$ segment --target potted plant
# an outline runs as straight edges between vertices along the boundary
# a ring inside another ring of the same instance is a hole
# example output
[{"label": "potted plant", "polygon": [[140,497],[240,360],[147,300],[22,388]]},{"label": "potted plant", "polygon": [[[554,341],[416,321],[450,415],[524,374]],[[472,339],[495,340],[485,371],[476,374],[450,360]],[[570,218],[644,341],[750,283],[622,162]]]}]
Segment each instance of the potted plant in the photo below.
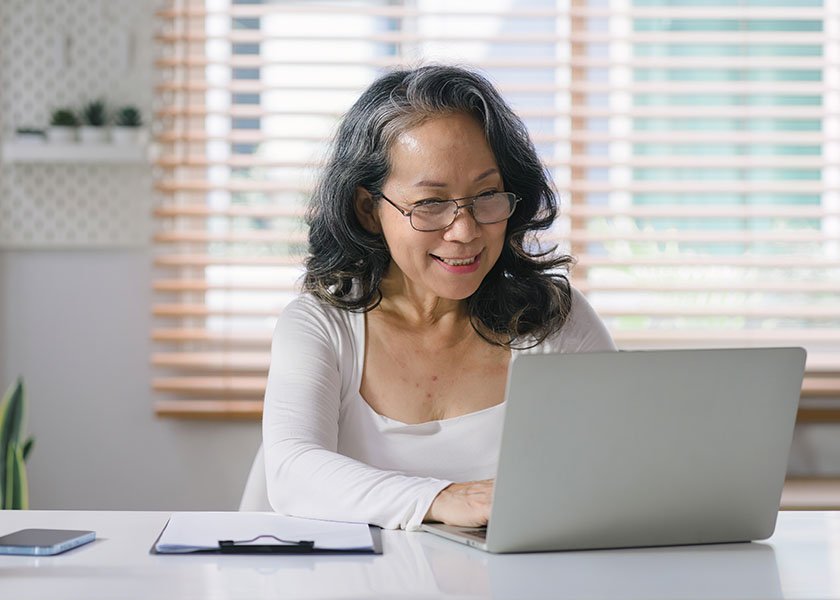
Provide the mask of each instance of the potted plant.
[{"label": "potted plant", "polygon": [[112,142],[119,144],[136,144],[139,140],[140,127],[142,126],[142,118],[139,109],[133,106],[126,106],[119,109],[116,114],[115,124],[112,128]]},{"label": "potted plant", "polygon": [[50,125],[47,131],[47,138],[49,142],[59,144],[67,144],[76,141],[76,134],[79,123],[79,119],[73,111],[67,108],[61,108],[54,111],[51,116]]},{"label": "potted plant", "polygon": [[33,445],[33,438],[22,439],[22,432],[25,421],[25,389],[21,378],[9,388],[0,405],[0,509],[28,509],[28,485],[25,467],[25,461],[31,452]]},{"label": "potted plant", "polygon": [[82,125],[80,129],[80,140],[84,143],[94,144],[107,142],[107,134],[106,123],[107,117],[105,104],[103,100],[96,100],[88,103],[82,108]]},{"label": "potted plant", "polygon": [[15,134],[15,139],[20,142],[27,143],[39,144],[44,142],[45,136],[44,130],[32,127],[17,127]]}]

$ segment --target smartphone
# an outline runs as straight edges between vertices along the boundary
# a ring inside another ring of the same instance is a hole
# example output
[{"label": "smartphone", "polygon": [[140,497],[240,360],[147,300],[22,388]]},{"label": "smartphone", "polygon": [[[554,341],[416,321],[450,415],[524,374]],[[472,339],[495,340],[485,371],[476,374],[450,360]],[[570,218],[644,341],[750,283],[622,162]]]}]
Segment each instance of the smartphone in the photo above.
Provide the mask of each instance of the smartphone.
[{"label": "smartphone", "polygon": [[41,556],[58,554],[95,540],[96,533],[92,531],[45,529],[23,529],[0,537],[0,554],[31,555]]}]

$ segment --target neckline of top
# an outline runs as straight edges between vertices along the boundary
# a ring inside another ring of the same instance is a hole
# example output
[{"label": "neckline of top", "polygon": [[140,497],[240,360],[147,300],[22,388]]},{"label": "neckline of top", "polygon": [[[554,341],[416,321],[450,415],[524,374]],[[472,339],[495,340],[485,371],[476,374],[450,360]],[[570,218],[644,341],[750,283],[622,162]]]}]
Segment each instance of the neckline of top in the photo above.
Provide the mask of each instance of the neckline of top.
[{"label": "neckline of top", "polygon": [[[358,399],[371,414],[380,420],[404,427],[427,427],[431,424],[441,425],[454,422],[468,417],[479,416],[499,408],[505,406],[506,400],[498,404],[486,408],[456,416],[416,423],[407,423],[381,414],[374,410],[362,395],[360,390],[364,364],[364,356],[366,344],[366,312],[353,312],[352,317],[352,326],[355,331],[355,339],[359,341],[359,346],[356,350],[356,366],[354,379],[352,387]],[[519,352],[515,349],[511,349],[511,359]]]}]

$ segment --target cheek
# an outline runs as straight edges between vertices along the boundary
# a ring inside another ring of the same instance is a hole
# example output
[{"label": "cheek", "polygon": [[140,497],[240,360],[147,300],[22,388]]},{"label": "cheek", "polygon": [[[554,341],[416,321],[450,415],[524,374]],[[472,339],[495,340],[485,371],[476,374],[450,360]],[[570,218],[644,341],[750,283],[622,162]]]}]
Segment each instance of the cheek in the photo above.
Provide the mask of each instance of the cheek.
[{"label": "cheek", "polygon": [[503,247],[504,247],[507,227],[505,223],[489,226],[494,228],[488,231],[488,246],[492,247],[493,251],[496,255],[500,254]]},{"label": "cheek", "polygon": [[423,233],[413,230],[406,220],[395,222],[390,218],[381,219],[383,237],[393,259],[399,262],[421,260],[428,255],[428,250],[430,242]]},{"label": "cheek", "polygon": [[401,223],[394,221],[393,216],[391,215],[383,214],[380,210],[377,216],[377,221],[380,228],[380,232],[385,242],[386,246],[390,249],[399,248],[400,244],[400,227]]}]

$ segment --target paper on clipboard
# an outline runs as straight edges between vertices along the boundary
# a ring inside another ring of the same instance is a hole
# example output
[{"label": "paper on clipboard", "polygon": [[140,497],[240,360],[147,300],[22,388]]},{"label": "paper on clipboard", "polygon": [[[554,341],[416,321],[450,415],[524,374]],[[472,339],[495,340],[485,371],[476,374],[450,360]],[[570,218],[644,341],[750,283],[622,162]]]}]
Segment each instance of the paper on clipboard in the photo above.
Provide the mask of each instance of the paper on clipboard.
[{"label": "paper on clipboard", "polygon": [[336,551],[353,550],[362,551],[373,550],[374,544],[368,524],[354,523],[290,517],[273,513],[229,512],[181,512],[173,513],[153,549],[159,553],[185,553],[218,550],[220,540],[233,540],[239,543],[256,538],[252,544],[281,543],[263,536],[270,536],[291,542],[306,540],[313,541],[315,549]]}]

